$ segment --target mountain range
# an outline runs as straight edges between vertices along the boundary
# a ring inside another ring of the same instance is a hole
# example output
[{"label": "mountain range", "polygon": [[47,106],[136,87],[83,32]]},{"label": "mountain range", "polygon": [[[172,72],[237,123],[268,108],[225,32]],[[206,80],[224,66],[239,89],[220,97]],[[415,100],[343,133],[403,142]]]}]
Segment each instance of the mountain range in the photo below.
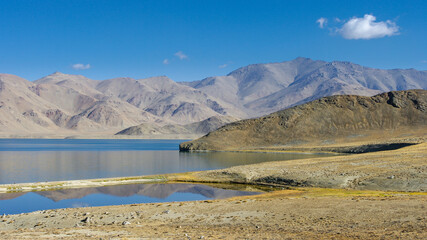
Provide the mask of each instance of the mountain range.
[{"label": "mountain range", "polygon": [[[346,94],[370,96],[383,92],[412,89],[427,89],[427,71],[420,71],[413,69],[398,69],[386,70],[370,68],[347,62],[333,62],[317,61],[306,58],[299,58],[279,63],[255,64],[240,68],[224,76],[209,77],[198,81],[177,83],[165,76],[153,77],[144,79],[118,78],[103,80],[93,80],[80,75],[65,74],[57,72],[32,82],[11,74],[0,74],[0,137],[25,136],[68,136],[111,135],[133,126],[143,125],[153,129],[162,129],[166,126],[173,126],[188,133],[190,129],[182,126],[203,121],[212,117],[219,119],[243,119],[257,117],[327,96]],[[143,136],[151,133],[142,131]]]}]

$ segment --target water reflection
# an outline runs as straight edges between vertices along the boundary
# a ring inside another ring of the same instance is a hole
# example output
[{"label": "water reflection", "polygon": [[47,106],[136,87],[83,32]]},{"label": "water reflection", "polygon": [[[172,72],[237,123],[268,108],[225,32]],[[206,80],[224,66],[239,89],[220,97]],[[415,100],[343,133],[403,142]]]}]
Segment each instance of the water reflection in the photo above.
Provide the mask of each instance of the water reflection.
[{"label": "water reflection", "polygon": [[0,214],[10,214],[49,209],[60,208],[90,206],[98,206],[137,203],[199,200],[227,198],[236,196],[251,195],[259,194],[256,192],[232,190],[203,185],[197,184],[133,184],[131,185],[125,185],[91,188],[71,189],[23,193],[8,193],[0,194]]},{"label": "water reflection", "polygon": [[[184,153],[177,151],[0,151],[0,184],[65,180],[131,176],[195,171],[224,168],[238,165],[249,164],[271,161],[281,161],[286,160],[317,157],[310,154],[293,154],[287,153],[281,154],[221,152],[189,153]],[[323,154],[318,156],[328,156]]]}]

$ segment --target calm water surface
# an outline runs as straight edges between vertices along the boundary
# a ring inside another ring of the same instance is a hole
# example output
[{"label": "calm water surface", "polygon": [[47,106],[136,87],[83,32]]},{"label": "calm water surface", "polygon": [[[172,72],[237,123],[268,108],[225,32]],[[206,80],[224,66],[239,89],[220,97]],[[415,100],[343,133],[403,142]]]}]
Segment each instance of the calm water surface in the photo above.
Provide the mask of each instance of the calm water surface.
[{"label": "calm water surface", "polygon": [[216,199],[247,195],[254,195],[259,193],[253,192],[223,189],[204,185],[192,184],[134,184],[130,185],[125,185],[102,187],[93,188],[71,189],[23,193],[8,193],[0,194],[0,215],[5,214],[15,214],[50,209],[113,205],[142,203],[169,202],[176,201],[190,201],[197,200]]},{"label": "calm water surface", "polygon": [[0,139],[0,184],[49,181],[84,179],[133,176],[182,172],[217,169],[240,165],[272,161],[279,161],[304,158],[311,158],[317,156],[329,156],[325,154],[318,155],[308,154],[274,153],[252,153],[218,152],[191,153],[178,151],[178,145],[185,140],[92,140],[70,139]]}]

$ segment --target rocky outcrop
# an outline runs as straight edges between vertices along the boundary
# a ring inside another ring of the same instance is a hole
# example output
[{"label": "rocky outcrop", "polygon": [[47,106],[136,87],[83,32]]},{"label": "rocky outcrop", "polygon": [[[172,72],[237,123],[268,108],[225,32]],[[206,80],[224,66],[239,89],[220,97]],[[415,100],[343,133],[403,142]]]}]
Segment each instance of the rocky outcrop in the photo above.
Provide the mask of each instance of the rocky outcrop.
[{"label": "rocky outcrop", "polygon": [[65,127],[67,123],[70,119],[70,117],[59,109],[50,109],[45,112],[46,117],[47,117],[54,122],[57,126],[61,127]]},{"label": "rocky outcrop", "polygon": [[259,118],[239,121],[227,125],[199,139],[181,144],[179,148],[183,151],[198,150],[227,150],[292,145],[309,142],[332,142],[339,138],[354,138],[358,136],[368,136],[374,133],[379,134],[389,132],[399,134],[404,134],[406,130],[427,129],[427,90],[409,90],[384,93],[371,97],[348,95],[327,97],[281,111]]}]

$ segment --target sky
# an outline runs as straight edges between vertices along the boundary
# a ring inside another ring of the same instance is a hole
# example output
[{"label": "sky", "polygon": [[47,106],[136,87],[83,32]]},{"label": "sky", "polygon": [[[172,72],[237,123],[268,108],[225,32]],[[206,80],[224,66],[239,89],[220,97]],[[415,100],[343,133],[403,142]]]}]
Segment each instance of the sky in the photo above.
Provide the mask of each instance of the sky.
[{"label": "sky", "polygon": [[427,71],[427,0],[351,1],[310,1],[306,0],[284,1],[262,0],[258,1],[208,0],[157,0],[153,1],[73,0],[0,0],[0,73],[11,73],[32,81],[57,71],[69,74],[79,74],[99,80],[121,77],[143,78],[165,75],[178,82],[200,80],[206,77],[224,75],[238,68],[251,64],[288,61],[300,57],[329,61],[348,61],[369,67],[389,69],[398,68],[413,68]]}]

